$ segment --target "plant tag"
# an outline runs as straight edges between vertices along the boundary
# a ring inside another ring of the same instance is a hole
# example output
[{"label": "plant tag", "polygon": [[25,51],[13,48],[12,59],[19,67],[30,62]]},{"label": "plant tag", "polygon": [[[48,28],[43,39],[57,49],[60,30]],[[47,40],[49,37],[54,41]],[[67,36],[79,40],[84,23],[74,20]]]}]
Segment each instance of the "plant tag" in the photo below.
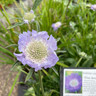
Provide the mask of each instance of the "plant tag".
[{"label": "plant tag", "polygon": [[62,68],[61,70],[60,82],[61,84],[60,89],[61,93],[60,91],[60,96],[96,96],[96,69],[94,68]]}]

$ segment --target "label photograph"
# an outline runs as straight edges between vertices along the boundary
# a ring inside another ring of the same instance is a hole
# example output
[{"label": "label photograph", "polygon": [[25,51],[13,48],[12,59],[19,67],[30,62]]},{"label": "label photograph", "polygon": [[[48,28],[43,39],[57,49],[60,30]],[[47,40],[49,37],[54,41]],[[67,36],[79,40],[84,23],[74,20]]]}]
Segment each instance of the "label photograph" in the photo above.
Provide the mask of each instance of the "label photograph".
[{"label": "label photograph", "polygon": [[66,71],[65,74],[65,93],[77,93],[75,94],[79,93],[82,93],[82,72],[74,71]]}]

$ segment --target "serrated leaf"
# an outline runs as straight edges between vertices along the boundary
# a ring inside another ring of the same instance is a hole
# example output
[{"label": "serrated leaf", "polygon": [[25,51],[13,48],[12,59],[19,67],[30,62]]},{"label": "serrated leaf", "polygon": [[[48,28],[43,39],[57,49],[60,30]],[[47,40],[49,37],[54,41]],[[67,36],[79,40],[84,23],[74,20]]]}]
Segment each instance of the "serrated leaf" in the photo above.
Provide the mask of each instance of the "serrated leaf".
[{"label": "serrated leaf", "polygon": [[29,72],[26,77],[25,82],[29,80],[31,78],[33,71],[32,67],[29,71]]}]

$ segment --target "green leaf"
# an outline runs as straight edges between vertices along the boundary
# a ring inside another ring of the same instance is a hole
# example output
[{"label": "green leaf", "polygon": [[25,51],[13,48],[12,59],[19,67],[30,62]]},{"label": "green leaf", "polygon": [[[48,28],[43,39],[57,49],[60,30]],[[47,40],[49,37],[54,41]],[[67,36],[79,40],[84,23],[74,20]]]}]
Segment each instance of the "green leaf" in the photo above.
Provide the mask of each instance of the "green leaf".
[{"label": "green leaf", "polygon": [[25,96],[36,96],[35,93],[34,89],[32,88],[34,87],[32,87],[28,89],[24,95]]},{"label": "green leaf", "polygon": [[7,46],[6,47],[6,48],[13,47],[19,46],[16,44],[11,44]]},{"label": "green leaf", "polygon": [[20,64],[18,67],[17,65],[17,70],[18,70],[26,74],[28,74],[26,71],[25,72]]},{"label": "green leaf", "polygon": [[20,26],[24,24],[24,22],[21,22],[17,23],[13,25],[8,27],[7,29],[11,29],[15,27]]},{"label": "green leaf", "polygon": [[53,91],[52,89],[49,96],[52,96],[53,93],[56,93],[60,95],[60,93],[56,90],[53,89]]},{"label": "green leaf", "polygon": [[5,34],[0,34],[0,39],[4,41],[1,42],[6,41],[6,43],[10,43],[8,44],[13,43],[9,34],[7,33]]},{"label": "green leaf", "polygon": [[90,67],[93,63],[93,59],[92,58],[88,58],[82,65],[82,67]]},{"label": "green leaf", "polygon": [[67,48],[68,53],[73,56],[75,56],[75,52],[76,50],[75,49],[71,47],[72,48]]},{"label": "green leaf", "polygon": [[13,84],[9,93],[8,96],[11,96],[13,90],[19,77],[21,73],[21,71],[19,71],[14,80]]},{"label": "green leaf", "polygon": [[56,64],[63,67],[69,67],[69,66],[60,62],[57,62]]},{"label": "green leaf", "polygon": [[42,69],[43,72],[49,77],[50,76],[46,70]]},{"label": "green leaf", "polygon": [[32,67],[29,71],[29,72],[26,77],[25,82],[29,80],[31,78],[33,71]]},{"label": "green leaf", "polygon": [[57,50],[56,53],[66,53],[66,51],[64,50]]},{"label": "green leaf", "polygon": [[4,32],[8,32],[7,31],[4,25],[0,22],[1,27],[3,28]]},{"label": "green leaf", "polygon": [[1,51],[13,57],[14,57],[13,53],[12,53],[8,50],[0,46],[0,51]]},{"label": "green leaf", "polygon": [[74,58],[66,58],[65,62],[67,62],[71,64],[75,63],[76,62]]},{"label": "green leaf", "polygon": [[7,57],[1,57],[0,55],[0,60],[2,64],[13,64],[14,62],[15,61]]},{"label": "green leaf", "polygon": [[59,76],[58,72],[55,67],[52,67],[53,70],[57,76]]},{"label": "green leaf", "polygon": [[3,41],[0,41],[0,45],[4,47],[7,46]]},{"label": "green leaf", "polygon": [[17,60],[13,65],[11,69],[12,71],[20,62]]},{"label": "green leaf", "polygon": [[61,94],[59,92],[53,89],[52,90],[48,90],[50,91],[45,92],[45,96],[52,96],[53,93],[59,94],[55,96],[59,96]]},{"label": "green leaf", "polygon": [[33,8],[31,9],[35,10],[39,4],[40,4],[42,0],[35,0],[34,5],[33,3]]}]

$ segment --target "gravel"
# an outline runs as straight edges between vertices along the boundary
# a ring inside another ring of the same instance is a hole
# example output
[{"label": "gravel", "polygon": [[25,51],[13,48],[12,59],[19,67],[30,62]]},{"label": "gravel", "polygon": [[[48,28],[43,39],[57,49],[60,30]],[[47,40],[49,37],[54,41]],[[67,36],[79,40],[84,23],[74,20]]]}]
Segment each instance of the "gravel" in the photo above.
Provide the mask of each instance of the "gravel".
[{"label": "gravel", "polygon": [[[0,96],[8,96],[8,94],[10,90],[14,80],[15,76],[16,76],[17,72],[10,71],[11,65],[6,65],[8,64],[0,66]],[[18,87],[16,84],[15,88],[14,88],[11,96],[17,96],[17,93]]]}]

